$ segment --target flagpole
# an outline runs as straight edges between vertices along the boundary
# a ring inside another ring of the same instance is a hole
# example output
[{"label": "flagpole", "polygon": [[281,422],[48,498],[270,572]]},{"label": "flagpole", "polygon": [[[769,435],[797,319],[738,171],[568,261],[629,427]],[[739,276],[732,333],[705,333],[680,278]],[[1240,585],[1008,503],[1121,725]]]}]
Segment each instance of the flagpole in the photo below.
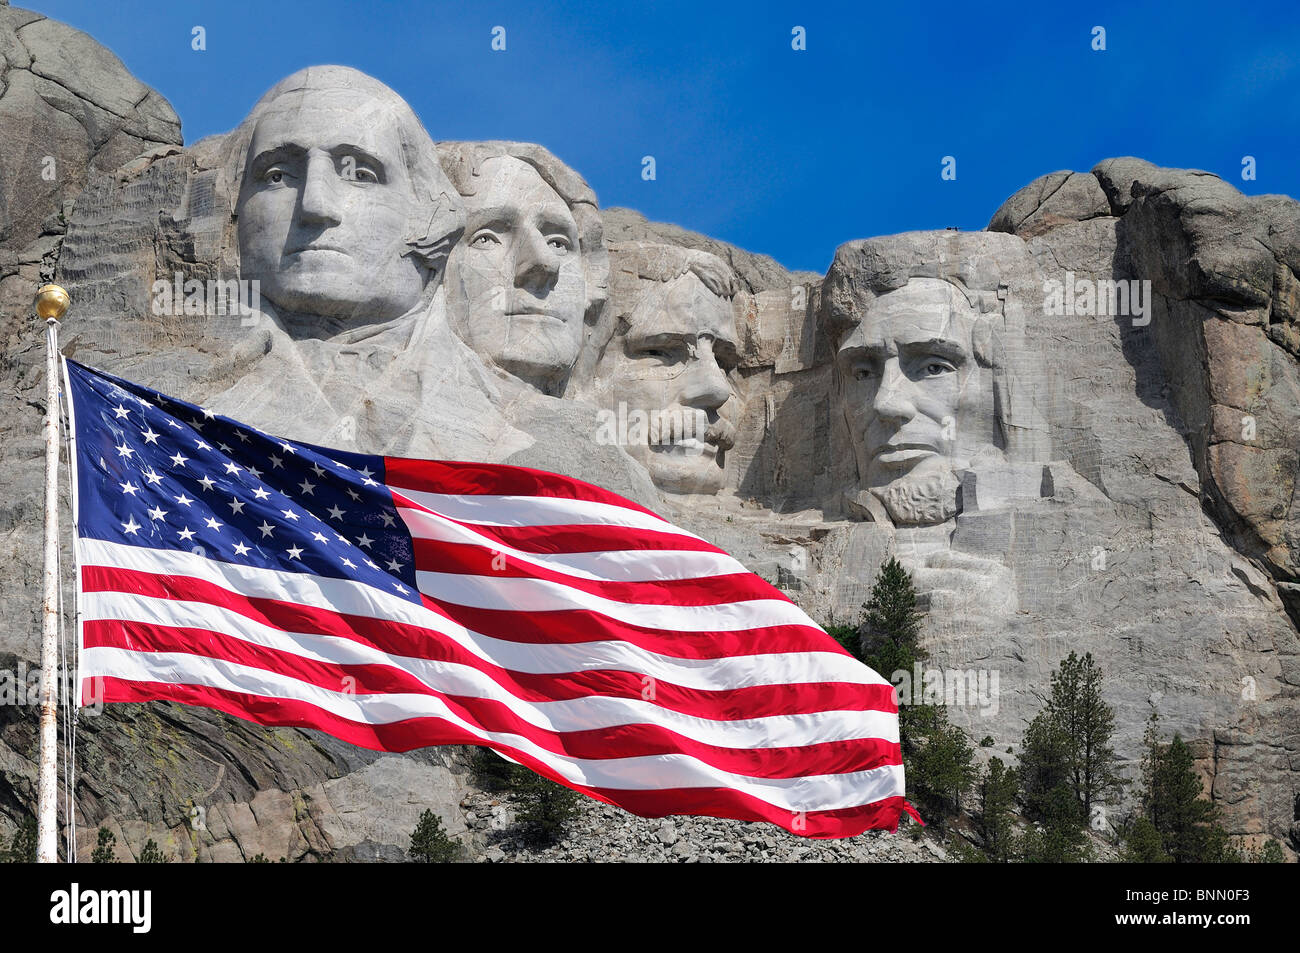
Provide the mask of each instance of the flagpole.
[{"label": "flagpole", "polygon": [[40,863],[57,863],[57,741],[59,594],[58,562],[59,548],[58,523],[59,391],[57,367],[59,319],[67,312],[70,302],[67,292],[57,285],[46,284],[37,291],[36,312],[46,323],[47,360],[46,365],[47,389],[44,435],[46,452],[43,623],[41,661],[37,818],[38,822],[37,859]]}]

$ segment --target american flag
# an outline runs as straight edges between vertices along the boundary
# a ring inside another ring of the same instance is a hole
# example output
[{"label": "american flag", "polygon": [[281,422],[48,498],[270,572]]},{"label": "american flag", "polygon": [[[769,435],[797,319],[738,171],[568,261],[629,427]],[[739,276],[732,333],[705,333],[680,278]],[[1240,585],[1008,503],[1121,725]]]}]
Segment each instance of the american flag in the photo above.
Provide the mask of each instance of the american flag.
[{"label": "american flag", "polygon": [[261,724],[315,728],[365,748],[395,752],[444,743],[486,746],[556,782],[639,815],[694,814],[765,821],[809,837],[847,837],[871,828],[895,829],[906,804],[893,686],[849,655],[788,598],[715,545],[600,487],[560,475],[514,466],[416,460],[345,452],[274,437],[208,410],[67,360],[64,371],[72,424],[81,698],[113,702],[163,700],[205,706]]}]

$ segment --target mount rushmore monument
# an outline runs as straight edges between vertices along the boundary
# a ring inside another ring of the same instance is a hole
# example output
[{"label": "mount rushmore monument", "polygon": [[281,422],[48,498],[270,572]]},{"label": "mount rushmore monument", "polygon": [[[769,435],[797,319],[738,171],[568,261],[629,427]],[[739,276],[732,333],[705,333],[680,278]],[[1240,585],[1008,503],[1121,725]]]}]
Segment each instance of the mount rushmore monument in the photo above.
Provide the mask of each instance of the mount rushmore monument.
[{"label": "mount rushmore monument", "polygon": [[[91,38],[41,16],[0,3],[0,306],[4,313],[1,530],[5,570],[0,668],[35,667],[40,626],[42,334],[30,300],[41,281],[59,281],[74,301],[61,331],[66,355],[289,438],[367,452],[524,465],[572,475],[625,495],[728,550],[823,622],[855,623],[880,564],[894,555],[912,572],[926,612],[924,643],[937,667],[997,674],[998,696],[948,712],[972,736],[1013,751],[1062,657],[1090,651],[1103,669],[1118,728],[1115,749],[1134,775],[1149,713],[1188,740],[1229,831],[1251,845],[1270,837],[1295,845],[1300,799],[1300,204],[1287,196],[1245,196],[1216,176],[1123,158],[1038,178],[1007,199],[983,232],[933,231],[861,239],[835,249],[827,274],[791,273],[772,260],[624,209],[604,209],[579,172],[536,143],[438,141],[397,92],[352,68],[311,66],[275,84],[232,132],[184,145],[175,112]],[[121,705],[79,719],[77,823],[88,854],[96,826],[108,825],[132,855],[151,837],[179,859],[400,858],[421,808],[434,804],[452,834],[467,830],[458,806],[471,784],[452,748],[388,755],[356,749],[316,732],[262,728],[197,707]],[[35,799],[34,709],[0,705],[0,836],[7,837]]]}]

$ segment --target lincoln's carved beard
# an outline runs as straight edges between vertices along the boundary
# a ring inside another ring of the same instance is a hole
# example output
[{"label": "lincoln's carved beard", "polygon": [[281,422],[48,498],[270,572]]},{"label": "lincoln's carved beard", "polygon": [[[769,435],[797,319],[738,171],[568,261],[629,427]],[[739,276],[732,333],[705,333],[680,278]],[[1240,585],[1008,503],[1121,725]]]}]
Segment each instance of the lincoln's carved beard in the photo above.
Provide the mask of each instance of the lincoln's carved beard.
[{"label": "lincoln's carved beard", "polygon": [[922,467],[884,486],[871,488],[870,492],[882,503],[894,525],[930,525],[946,522],[958,513],[957,493],[959,482],[950,467],[942,464],[930,467]]}]

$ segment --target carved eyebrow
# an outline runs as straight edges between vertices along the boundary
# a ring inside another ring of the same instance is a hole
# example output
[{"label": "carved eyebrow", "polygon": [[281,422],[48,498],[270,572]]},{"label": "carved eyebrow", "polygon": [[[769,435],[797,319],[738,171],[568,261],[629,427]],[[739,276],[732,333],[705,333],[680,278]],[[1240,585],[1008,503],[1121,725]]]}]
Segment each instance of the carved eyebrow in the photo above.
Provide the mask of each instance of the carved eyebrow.
[{"label": "carved eyebrow", "polygon": [[919,354],[934,354],[945,358],[955,363],[964,363],[968,358],[967,350],[959,341],[948,338],[931,338],[921,340],[900,342],[900,348],[904,350],[911,356]]},{"label": "carved eyebrow", "polygon": [[289,143],[282,143],[265,150],[255,156],[250,165],[254,175],[260,175],[268,167],[279,161],[300,158],[306,154],[306,150],[300,146]]}]

